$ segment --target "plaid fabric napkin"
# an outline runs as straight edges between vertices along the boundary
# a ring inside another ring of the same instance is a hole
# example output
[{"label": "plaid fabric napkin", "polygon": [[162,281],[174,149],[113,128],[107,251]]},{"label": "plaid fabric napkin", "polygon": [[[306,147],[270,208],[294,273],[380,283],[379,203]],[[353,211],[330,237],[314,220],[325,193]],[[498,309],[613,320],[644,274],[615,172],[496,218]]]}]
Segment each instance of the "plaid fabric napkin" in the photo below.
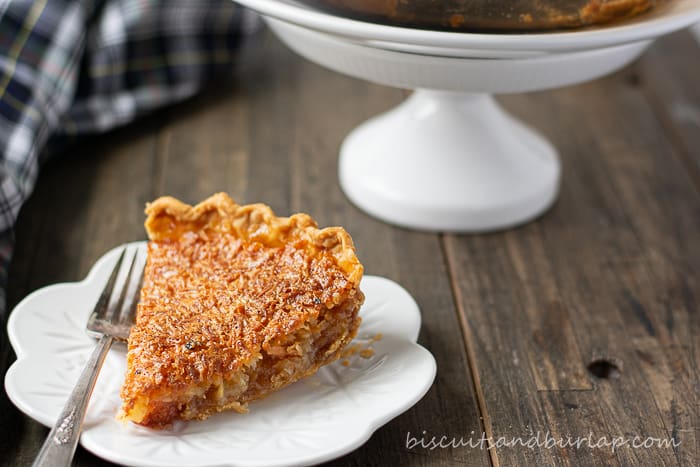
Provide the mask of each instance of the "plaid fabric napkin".
[{"label": "plaid fabric napkin", "polygon": [[256,16],[227,0],[0,0],[0,317],[4,317],[5,299],[4,289],[13,242],[13,226],[20,208],[32,191],[42,162],[60,142],[85,134],[104,131],[123,124],[152,109],[183,99],[197,92],[213,73],[230,69],[243,37],[257,27]]}]

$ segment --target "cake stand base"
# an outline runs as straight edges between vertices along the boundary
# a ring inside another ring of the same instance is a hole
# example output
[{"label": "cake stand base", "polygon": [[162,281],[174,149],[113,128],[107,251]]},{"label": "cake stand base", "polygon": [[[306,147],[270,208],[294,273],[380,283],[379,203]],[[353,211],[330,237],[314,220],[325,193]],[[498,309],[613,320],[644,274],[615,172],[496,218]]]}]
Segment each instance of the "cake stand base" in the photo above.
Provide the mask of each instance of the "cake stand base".
[{"label": "cake stand base", "polygon": [[561,168],[557,153],[551,144],[537,133],[503,111],[490,95],[418,90],[398,107],[359,126],[345,140],[341,149],[339,171],[341,187],[351,201],[366,212],[389,223],[421,230],[437,231],[480,232],[506,228],[529,221],[549,208],[558,194]]}]

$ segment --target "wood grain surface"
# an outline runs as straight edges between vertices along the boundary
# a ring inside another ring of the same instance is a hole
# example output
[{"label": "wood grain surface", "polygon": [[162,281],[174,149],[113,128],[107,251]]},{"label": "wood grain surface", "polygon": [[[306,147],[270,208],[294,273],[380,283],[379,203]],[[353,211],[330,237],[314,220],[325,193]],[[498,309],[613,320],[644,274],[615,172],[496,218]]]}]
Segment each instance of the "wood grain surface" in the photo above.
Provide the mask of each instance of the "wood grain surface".
[{"label": "wood grain surface", "polygon": [[[439,366],[435,385],[415,407],[378,430],[364,446],[330,464],[340,466],[391,465],[429,466],[596,465],[700,465],[700,54],[700,48],[685,31],[660,40],[639,61],[619,73],[593,82],[554,91],[499,97],[505,108],[545,134],[560,151],[564,172],[561,196],[551,211],[535,222],[506,232],[483,235],[446,235],[414,232],[389,226],[364,214],[347,201],[337,183],[337,152],[344,136],[358,123],[399,103],[408,93],[341,76],[297,57],[266,32],[260,38],[258,59],[242,67],[227,81],[214,83],[203,95],[114,132],[80,142],[46,165],[33,195],[21,212],[16,231],[17,245],[10,273],[8,303],[11,307],[30,292],[51,283],[80,280],[99,256],[119,243],[146,238],[142,225],[144,203],[165,193],[194,203],[217,191],[226,191],[239,202],[266,202],[281,216],[304,210],[324,225],[343,225],[351,233],[367,273],[385,276],[402,284],[416,298],[424,317],[419,342],[433,353]],[[407,435],[480,440],[482,433],[494,439],[565,438],[673,438],[680,443],[676,448],[544,447],[510,446],[430,448],[407,445]],[[30,465],[48,430],[19,412],[4,395],[0,399],[0,464]],[[79,448],[76,466],[110,465]],[[7,349],[2,356],[3,370],[15,359]]]}]

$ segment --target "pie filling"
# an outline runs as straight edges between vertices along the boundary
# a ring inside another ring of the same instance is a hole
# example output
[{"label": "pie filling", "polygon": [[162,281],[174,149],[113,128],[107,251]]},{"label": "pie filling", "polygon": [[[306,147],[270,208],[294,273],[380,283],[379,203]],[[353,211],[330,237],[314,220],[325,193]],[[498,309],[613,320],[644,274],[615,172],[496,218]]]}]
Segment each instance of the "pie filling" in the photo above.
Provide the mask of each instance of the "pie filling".
[{"label": "pie filling", "polygon": [[224,410],[246,411],[248,402],[262,397],[317,371],[319,367],[337,359],[344,348],[355,336],[360,322],[358,311],[365,298],[359,288],[362,267],[355,257],[351,239],[341,228],[319,229],[306,214],[278,219],[262,205],[239,206],[221,193],[192,208],[170,198],[161,198],[147,207],[148,219],[146,225],[151,239],[135,324],[129,336],[126,377],[121,393],[123,401],[121,418],[154,428],[168,427],[175,420],[203,419],[216,412]]}]

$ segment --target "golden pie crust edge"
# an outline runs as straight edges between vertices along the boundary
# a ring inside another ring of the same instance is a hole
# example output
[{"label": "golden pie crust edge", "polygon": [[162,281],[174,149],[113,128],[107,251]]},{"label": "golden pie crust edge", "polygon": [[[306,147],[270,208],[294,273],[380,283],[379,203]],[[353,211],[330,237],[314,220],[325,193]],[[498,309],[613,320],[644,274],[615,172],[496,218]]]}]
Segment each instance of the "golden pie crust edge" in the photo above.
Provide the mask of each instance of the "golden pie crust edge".
[{"label": "golden pie crust edge", "polygon": [[356,255],[352,237],[341,227],[328,227],[320,230],[316,223],[308,214],[298,213],[288,217],[277,217],[268,205],[260,204],[238,205],[226,193],[217,193],[197,204],[192,206],[170,196],[161,197],[148,204],[145,211],[147,218],[144,224],[150,240],[159,241],[178,238],[186,231],[209,231],[232,234],[246,241],[257,242],[269,247],[274,247],[290,242],[304,241],[307,248],[312,249],[312,254],[322,251],[329,252],[335,259],[338,265],[346,274],[350,282],[358,287],[363,274],[363,268]]}]

